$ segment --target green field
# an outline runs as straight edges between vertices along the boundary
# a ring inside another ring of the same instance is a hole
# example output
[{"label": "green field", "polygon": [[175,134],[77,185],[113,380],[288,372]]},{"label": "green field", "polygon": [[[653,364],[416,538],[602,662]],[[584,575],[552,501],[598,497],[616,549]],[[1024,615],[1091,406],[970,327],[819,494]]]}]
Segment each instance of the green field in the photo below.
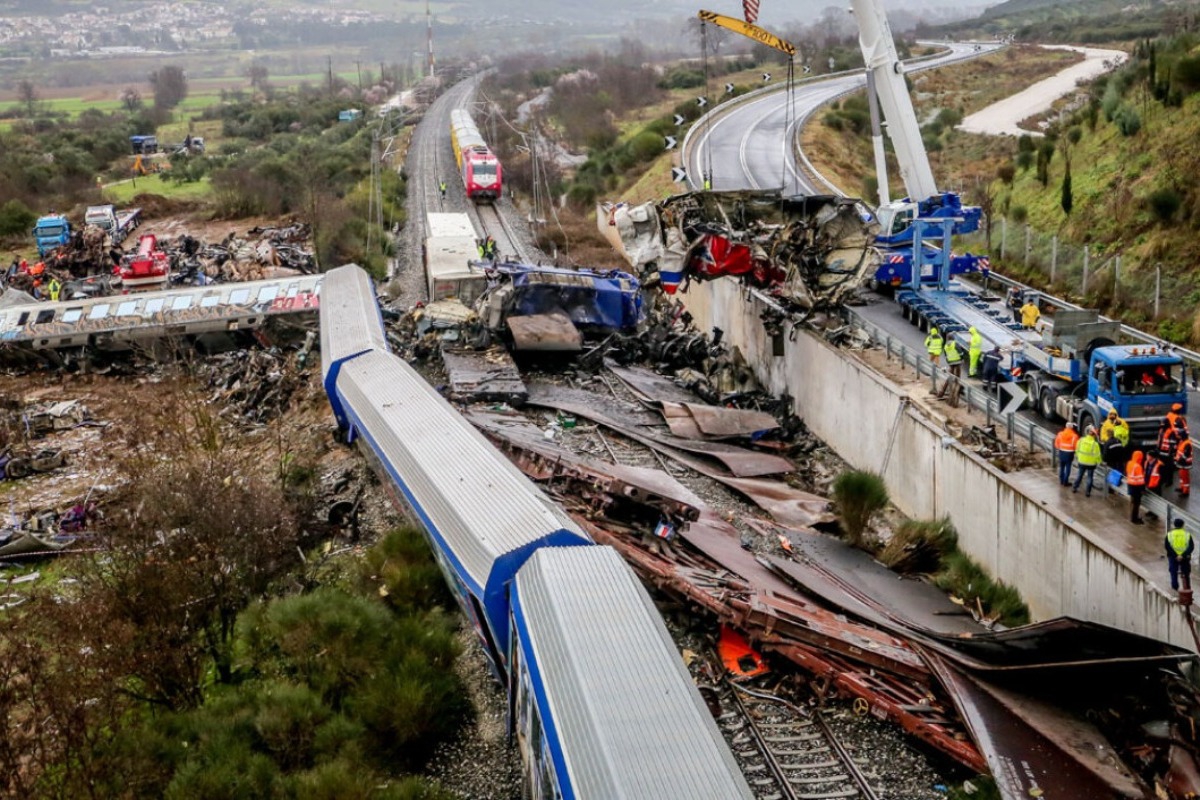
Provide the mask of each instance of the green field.
[{"label": "green field", "polygon": [[203,201],[212,198],[212,185],[207,177],[193,183],[179,183],[156,176],[147,176],[106,185],[103,190],[103,200],[119,205],[128,205],[137,194],[154,194],[177,200],[188,200]]}]

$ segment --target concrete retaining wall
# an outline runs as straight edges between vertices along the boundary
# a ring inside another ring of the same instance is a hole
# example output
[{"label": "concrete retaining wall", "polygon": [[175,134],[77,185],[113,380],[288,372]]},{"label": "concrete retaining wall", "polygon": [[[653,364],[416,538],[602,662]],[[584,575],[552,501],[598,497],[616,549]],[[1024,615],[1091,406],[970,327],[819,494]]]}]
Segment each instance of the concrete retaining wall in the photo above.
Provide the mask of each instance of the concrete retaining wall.
[{"label": "concrete retaining wall", "polygon": [[[1018,588],[1036,620],[1065,615],[1101,623],[1191,648],[1194,642],[1175,601],[1153,585],[1140,566],[1058,512],[1021,493],[1004,474],[948,437],[918,410],[904,404],[905,394],[897,385],[868,366],[804,330],[783,337],[784,356],[772,355],[777,344],[765,331],[759,319],[768,303],[728,279],[693,285],[679,296],[702,329],[723,328],[727,345],[739,348],[770,392],[794,396],[796,412],[811,429],[853,467],[883,472],[893,503],[908,516],[927,520],[947,515],[958,530],[961,548],[996,577]],[[895,435],[887,465],[882,464],[895,426]]]}]

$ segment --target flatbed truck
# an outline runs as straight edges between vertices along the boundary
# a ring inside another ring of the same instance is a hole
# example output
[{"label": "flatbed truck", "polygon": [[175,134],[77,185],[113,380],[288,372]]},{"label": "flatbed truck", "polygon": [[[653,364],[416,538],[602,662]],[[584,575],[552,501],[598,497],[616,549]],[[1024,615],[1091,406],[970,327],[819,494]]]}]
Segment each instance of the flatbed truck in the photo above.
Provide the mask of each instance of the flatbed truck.
[{"label": "flatbed truck", "polygon": [[117,210],[112,204],[89,206],[84,217],[87,225],[95,225],[103,229],[108,235],[113,246],[119,246],[131,232],[141,224],[141,209],[137,208]]}]

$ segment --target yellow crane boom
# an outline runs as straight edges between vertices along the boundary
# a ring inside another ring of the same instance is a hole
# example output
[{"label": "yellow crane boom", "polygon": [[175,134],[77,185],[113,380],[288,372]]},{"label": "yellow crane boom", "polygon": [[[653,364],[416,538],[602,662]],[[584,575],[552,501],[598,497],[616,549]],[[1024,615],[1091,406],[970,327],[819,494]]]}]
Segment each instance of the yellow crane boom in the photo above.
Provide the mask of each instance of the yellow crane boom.
[{"label": "yellow crane boom", "polygon": [[791,57],[796,55],[797,49],[793,44],[757,26],[740,19],[719,14],[710,11],[702,10],[697,13],[701,20],[723,27],[780,51]]}]

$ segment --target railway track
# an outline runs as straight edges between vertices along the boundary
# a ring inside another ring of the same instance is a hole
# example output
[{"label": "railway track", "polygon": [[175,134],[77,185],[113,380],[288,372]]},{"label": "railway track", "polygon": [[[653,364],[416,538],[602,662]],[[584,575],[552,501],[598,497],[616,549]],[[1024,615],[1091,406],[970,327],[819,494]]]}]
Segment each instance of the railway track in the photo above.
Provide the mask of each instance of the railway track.
[{"label": "railway track", "polygon": [[480,204],[474,205],[474,211],[484,235],[491,235],[496,242],[501,259],[511,256],[524,263],[529,263],[529,259],[524,247],[512,229],[505,214],[501,211],[499,204],[503,200],[497,200],[495,204]]},{"label": "railway track", "polygon": [[879,800],[881,795],[818,710],[808,711],[772,694],[744,687],[726,680],[718,694],[722,712],[718,721],[759,800],[838,800],[842,798],[859,798],[863,800]]}]

